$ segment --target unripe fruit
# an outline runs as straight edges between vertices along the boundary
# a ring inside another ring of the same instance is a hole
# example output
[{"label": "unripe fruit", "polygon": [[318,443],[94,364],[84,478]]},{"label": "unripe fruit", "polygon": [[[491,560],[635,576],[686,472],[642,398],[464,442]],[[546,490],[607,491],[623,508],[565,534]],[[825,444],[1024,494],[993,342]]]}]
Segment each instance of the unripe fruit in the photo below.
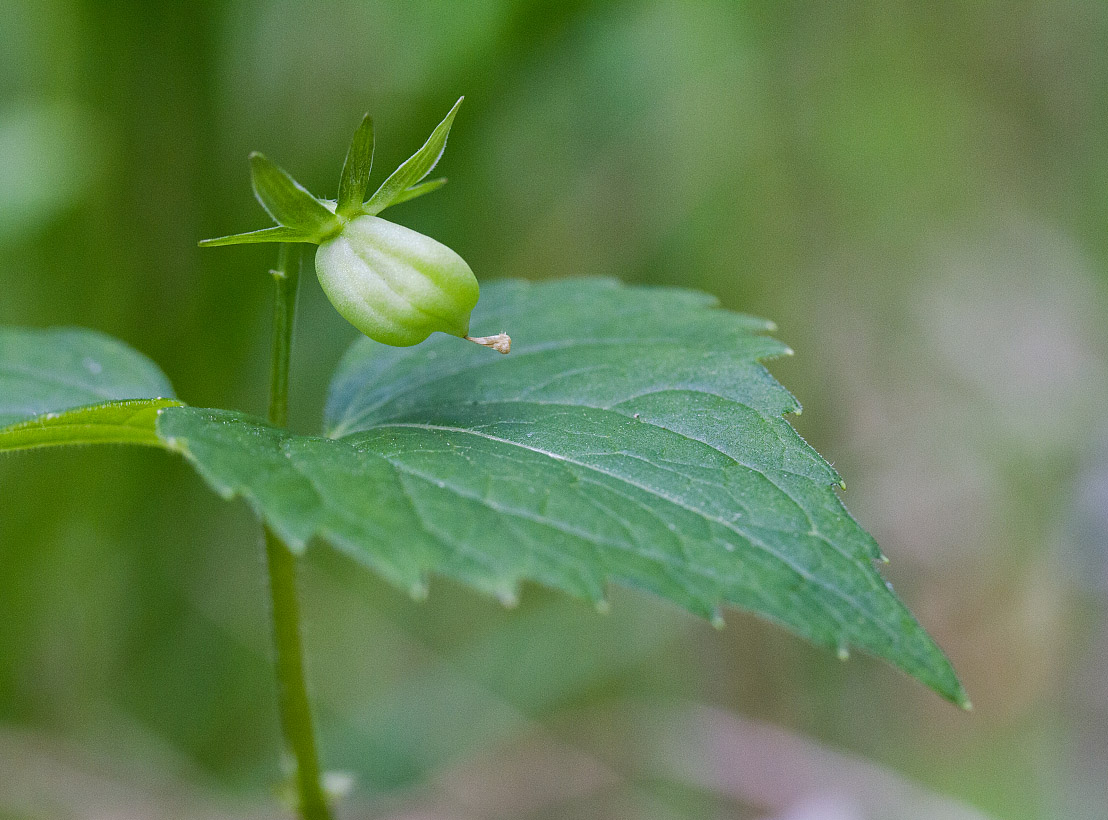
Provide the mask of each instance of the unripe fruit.
[{"label": "unripe fruit", "polygon": [[379,342],[395,346],[408,346],[420,343],[436,330],[464,338],[469,333],[469,317],[479,298],[479,285],[467,263],[450,248],[425,235],[375,216],[363,215],[350,220],[335,237],[323,242],[316,253],[316,273],[322,288],[338,312],[365,335]]},{"label": "unripe fruit", "polygon": [[338,312],[361,332],[375,341],[395,346],[410,346],[422,342],[435,330],[458,336],[505,354],[510,351],[511,340],[505,333],[480,337],[468,337],[470,316],[479,299],[479,285],[469,265],[450,248],[424,235],[376,216],[386,208],[441,188],[446,179],[424,181],[442,154],[453,119],[461,102],[461,98],[420,149],[392,173],[369,199],[362,202],[373,164],[373,125],[367,114],[356,132],[343,167],[337,200],[323,200],[312,195],[284,171],[259,154],[251,154],[252,182],[258,200],[277,223],[277,227],[201,241],[202,247],[259,242],[317,243],[316,270],[321,286]]}]

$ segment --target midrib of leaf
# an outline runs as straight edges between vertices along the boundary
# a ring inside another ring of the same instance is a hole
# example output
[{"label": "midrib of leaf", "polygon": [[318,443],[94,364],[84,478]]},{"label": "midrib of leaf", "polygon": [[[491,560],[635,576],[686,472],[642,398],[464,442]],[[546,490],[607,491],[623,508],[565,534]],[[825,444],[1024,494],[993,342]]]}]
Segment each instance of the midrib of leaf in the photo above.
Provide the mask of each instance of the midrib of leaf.
[{"label": "midrib of leaf", "polygon": [[[653,428],[678,435],[683,438],[709,447],[735,464],[759,473],[772,483],[772,479],[756,464],[741,459],[733,452],[721,449],[707,440],[670,427],[663,426],[637,416],[632,409],[622,409],[623,405],[648,397],[670,394],[686,394],[717,398],[716,394],[690,389],[652,390],[630,396],[613,405],[593,404],[515,399],[508,401],[478,400],[466,403],[471,407],[502,408],[507,411],[525,405],[540,407],[559,407],[570,411],[576,408],[609,411],[616,413],[625,419],[633,419],[640,423]],[[358,431],[362,431],[391,426],[406,426],[402,423],[392,424],[390,416],[386,416],[368,425],[363,418],[359,423]],[[754,413],[765,422],[767,427],[784,447],[788,444],[777,429],[768,423],[769,419],[751,407],[734,402]],[[809,461],[826,470],[834,480],[828,483],[836,485],[840,479],[833,468],[817,456]],[[811,480],[812,476],[779,466],[776,471],[802,479]],[[636,454],[629,452],[618,453],[630,458],[639,458]],[[874,551],[872,557],[879,558],[881,553]],[[686,476],[688,480],[703,481],[694,477]],[[343,438],[339,435],[330,434],[330,438]],[[517,395],[523,396],[532,391],[524,391]]]}]

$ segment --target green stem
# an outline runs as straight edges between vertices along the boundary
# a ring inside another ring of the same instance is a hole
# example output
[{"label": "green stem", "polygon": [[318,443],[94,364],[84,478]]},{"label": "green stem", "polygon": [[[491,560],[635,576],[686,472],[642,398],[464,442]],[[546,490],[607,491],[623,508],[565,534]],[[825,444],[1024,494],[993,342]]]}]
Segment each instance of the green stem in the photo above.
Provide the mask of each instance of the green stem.
[{"label": "green stem", "polygon": [[282,427],[287,426],[289,372],[291,345],[300,272],[300,256],[297,245],[286,243],[279,245],[278,267],[271,271],[276,284],[274,311],[270,385],[268,419],[273,426]]},{"label": "green stem", "polygon": [[[321,774],[312,716],[304,669],[296,559],[286,544],[273,531],[265,527],[265,542],[270,588],[280,715],[285,739],[295,758],[299,812],[303,820],[331,820],[331,814],[321,786]],[[282,244],[279,249],[278,267],[272,271],[276,284],[271,373],[268,418],[273,426],[283,427],[287,424],[289,367],[292,335],[300,271],[298,245]]]}]

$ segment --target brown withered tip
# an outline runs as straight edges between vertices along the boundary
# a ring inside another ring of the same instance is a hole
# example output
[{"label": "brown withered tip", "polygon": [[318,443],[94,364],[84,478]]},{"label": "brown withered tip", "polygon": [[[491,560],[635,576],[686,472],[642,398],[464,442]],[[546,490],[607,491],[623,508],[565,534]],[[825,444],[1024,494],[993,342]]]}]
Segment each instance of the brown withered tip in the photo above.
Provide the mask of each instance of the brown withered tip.
[{"label": "brown withered tip", "polygon": [[511,347],[511,337],[507,334],[502,332],[494,336],[476,337],[466,336],[465,338],[470,341],[483,346],[488,347],[502,354],[509,354]]}]

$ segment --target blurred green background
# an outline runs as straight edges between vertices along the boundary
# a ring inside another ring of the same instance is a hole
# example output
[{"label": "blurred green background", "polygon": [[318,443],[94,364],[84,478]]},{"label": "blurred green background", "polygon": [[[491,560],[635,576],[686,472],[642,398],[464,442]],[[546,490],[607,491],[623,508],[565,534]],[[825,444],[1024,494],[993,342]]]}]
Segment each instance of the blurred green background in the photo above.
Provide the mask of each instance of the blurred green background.
[{"label": "blurred green background", "polygon": [[[460,93],[466,96],[441,167],[451,184],[389,214],[461,252],[480,278],[597,275],[710,290],[730,307],[774,318],[798,355],[771,368],[807,406],[796,426],[848,479],[847,503],[893,558],[886,575],[956,663],[977,709],[965,715],[888,667],[857,656],[846,665],[753,618],[733,613],[722,633],[644,594],[617,592],[610,616],[532,586],[515,612],[442,581],[417,605],[327,549],[311,549],[304,571],[309,662],[328,765],[356,777],[345,816],[429,820],[492,818],[1089,819],[1108,817],[1108,424],[1108,304],[1108,6],[1099,0],[881,2],[299,0],[183,3],[0,0],[0,324],[91,326],[122,338],[159,362],[189,403],[264,411],[272,247],[197,250],[196,240],[268,224],[250,192],[246,153],[262,149],[314,191],[333,194],[349,136],[367,109],[377,121],[378,169],[390,169],[415,149]],[[280,764],[259,536],[248,511],[216,500],[179,459],[121,448],[26,454],[0,459],[0,818],[275,817],[271,783]],[[294,366],[294,429],[317,430],[328,375],[354,334],[306,279]]]}]

